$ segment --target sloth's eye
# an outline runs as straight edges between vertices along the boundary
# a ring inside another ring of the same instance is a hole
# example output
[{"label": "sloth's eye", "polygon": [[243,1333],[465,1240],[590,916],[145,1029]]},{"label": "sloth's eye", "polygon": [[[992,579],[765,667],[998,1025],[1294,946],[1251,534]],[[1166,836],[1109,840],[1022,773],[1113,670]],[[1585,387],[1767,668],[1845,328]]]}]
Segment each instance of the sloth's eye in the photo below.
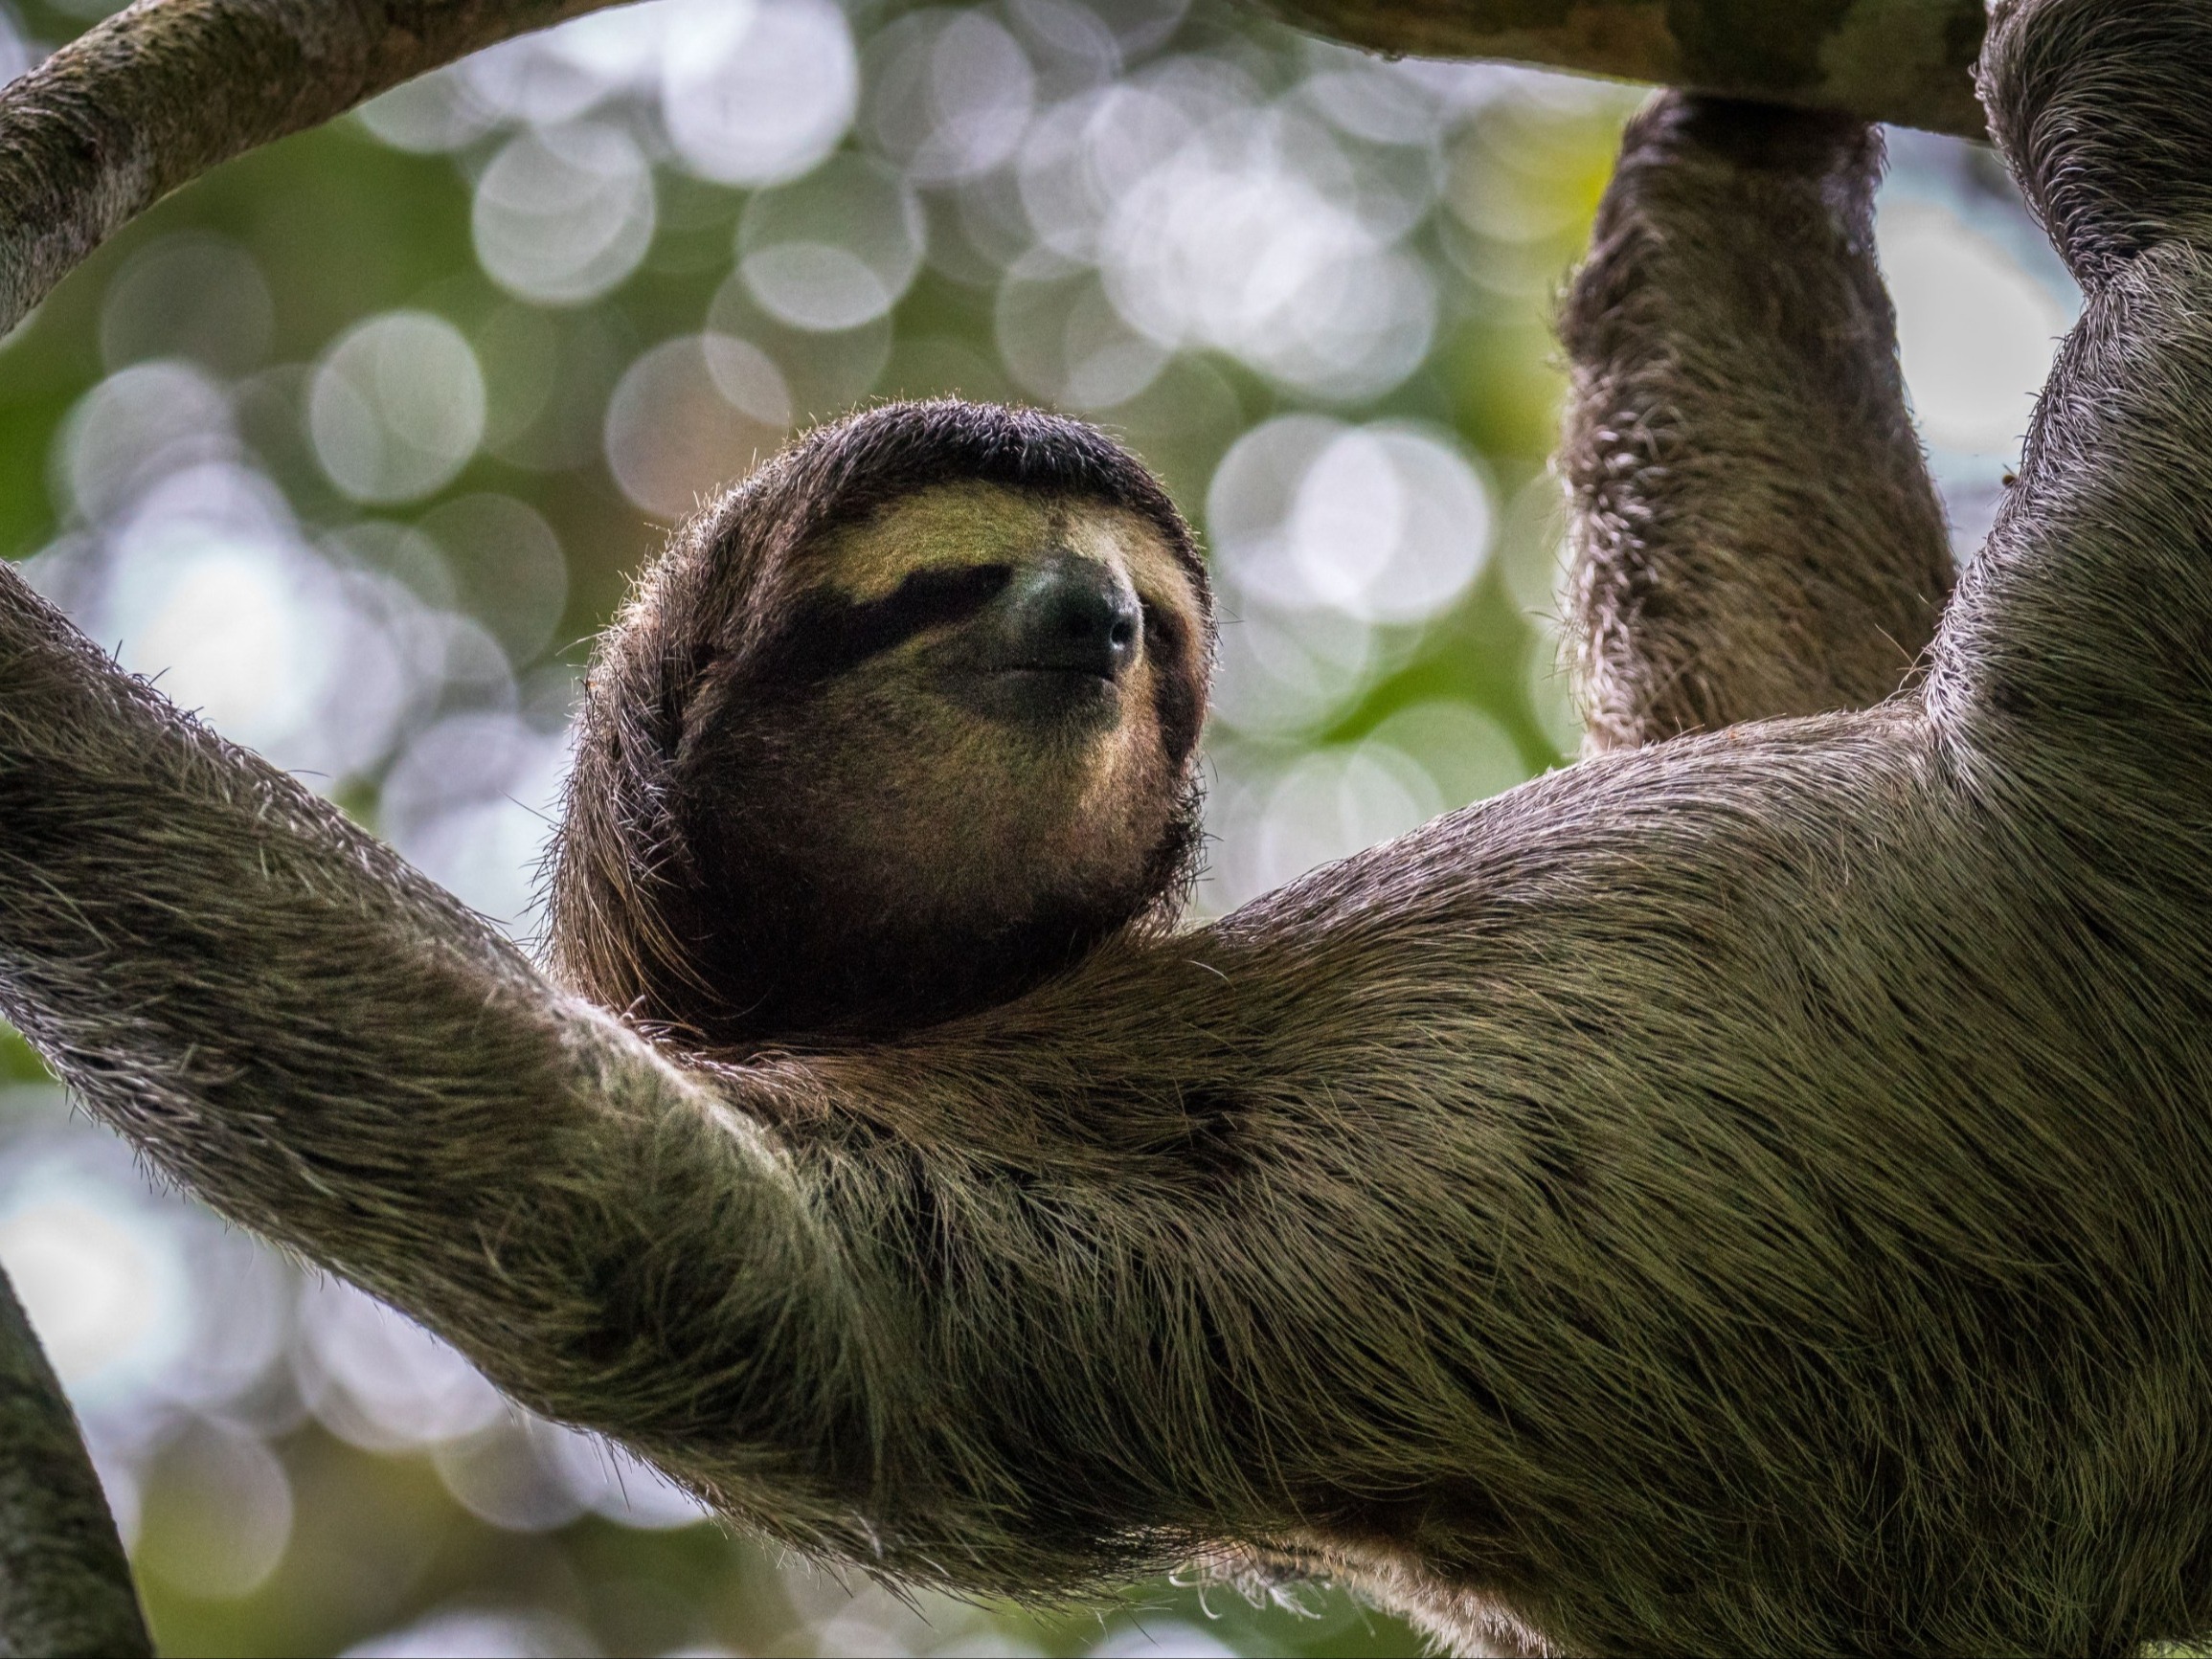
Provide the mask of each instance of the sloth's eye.
[{"label": "sloth's eye", "polygon": [[1146,639],[1171,647],[1182,639],[1182,620],[1171,608],[1140,595],[1140,602]]}]

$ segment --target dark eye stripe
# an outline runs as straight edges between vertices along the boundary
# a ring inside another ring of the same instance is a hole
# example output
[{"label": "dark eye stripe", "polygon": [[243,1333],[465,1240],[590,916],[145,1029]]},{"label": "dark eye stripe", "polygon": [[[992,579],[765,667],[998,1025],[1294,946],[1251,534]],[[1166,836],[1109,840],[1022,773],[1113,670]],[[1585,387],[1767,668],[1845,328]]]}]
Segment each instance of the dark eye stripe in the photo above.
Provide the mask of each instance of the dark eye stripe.
[{"label": "dark eye stripe", "polygon": [[793,605],[786,623],[761,651],[748,678],[762,685],[819,685],[927,630],[966,620],[982,611],[1006,588],[1012,573],[1010,566],[987,565],[913,572],[892,593],[877,600],[857,602],[824,590],[808,593]]}]

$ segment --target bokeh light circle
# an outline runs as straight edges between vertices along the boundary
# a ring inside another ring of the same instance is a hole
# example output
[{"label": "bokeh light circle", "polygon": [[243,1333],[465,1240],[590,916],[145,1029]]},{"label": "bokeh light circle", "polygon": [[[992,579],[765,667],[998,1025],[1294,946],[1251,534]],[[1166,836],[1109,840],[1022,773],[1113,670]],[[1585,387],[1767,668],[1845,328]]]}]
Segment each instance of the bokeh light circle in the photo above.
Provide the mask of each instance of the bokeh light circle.
[{"label": "bokeh light circle", "polygon": [[630,365],[609,401],[605,423],[606,460],[616,481],[629,500],[661,519],[683,518],[723,485],[742,476],[781,441],[791,415],[789,391],[774,362],[751,343],[717,334],[683,335],[650,348]]},{"label": "bokeh light circle", "polygon": [[914,191],[886,164],[853,153],[833,158],[801,181],[755,194],[740,219],[737,239],[739,269],[748,289],[763,309],[787,325],[818,333],[849,330],[886,315],[912,284],[921,265],[927,227]]},{"label": "bokeh light circle", "polygon": [[309,392],[308,421],[315,453],[330,482],[347,495],[363,502],[396,503],[431,495],[453,480],[475,453],[484,431],[486,409],[485,386],[474,352],[459,329],[440,316],[418,310],[395,310],[372,317],[350,328],[332,345],[315,370]]},{"label": "bokeh light circle", "polygon": [[1018,40],[985,11],[931,9],[898,18],[879,33],[869,44],[870,89],[865,125],[869,138],[916,184],[937,185],[978,175],[1004,162],[1022,143],[1035,104],[1036,72]]},{"label": "bokeh light circle", "polygon": [[699,176],[728,184],[764,185],[802,175],[831,152],[851,123],[860,89],[857,56],[846,17],[829,0],[714,0],[687,9],[667,32],[661,70],[661,113],[676,156]]},{"label": "bokeh light circle", "polygon": [[1880,255],[1897,314],[1900,359],[1917,416],[1930,443],[1953,449],[2008,455],[2016,450],[2069,318],[2063,303],[1997,243],[1935,204],[1906,202],[1884,211],[1879,221]]},{"label": "bokeh light circle", "polygon": [[1413,623],[1442,612],[1467,590],[1487,557],[1495,516],[1488,486],[1458,445],[1426,428],[1392,421],[1353,428],[1321,415],[1282,416],[1245,433],[1223,460],[1208,490],[1207,520],[1223,572],[1241,593],[1289,608],[1330,608],[1374,623]]},{"label": "bokeh light circle", "polygon": [[655,221],[655,199],[651,169],[630,137],[617,127],[595,123],[524,133],[508,141],[476,181],[471,226],[478,258],[488,276],[518,297],[547,304],[577,304],[597,299],[621,283],[637,268],[651,243]]}]

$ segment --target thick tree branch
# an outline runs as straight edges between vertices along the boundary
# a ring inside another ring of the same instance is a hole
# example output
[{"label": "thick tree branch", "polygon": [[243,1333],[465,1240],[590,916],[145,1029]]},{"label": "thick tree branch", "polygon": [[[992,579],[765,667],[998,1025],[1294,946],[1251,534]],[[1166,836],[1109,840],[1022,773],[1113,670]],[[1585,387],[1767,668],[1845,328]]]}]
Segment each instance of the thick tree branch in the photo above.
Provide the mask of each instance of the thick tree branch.
[{"label": "thick tree branch", "polygon": [[1346,43],[1395,55],[1501,59],[1814,108],[1834,109],[1870,119],[1980,139],[1986,134],[1971,74],[1985,28],[1982,0],[1263,0],[1277,13],[1304,28]]},{"label": "thick tree branch", "polygon": [[124,1551],[64,1394],[5,1277],[0,1274],[0,1655],[147,1655],[151,1650]]},{"label": "thick tree branch", "polygon": [[[108,235],[165,194],[246,149],[327,121],[377,93],[482,47],[608,5],[611,0],[139,0],[0,92],[0,331],[11,325]],[[1982,134],[1969,70],[1982,34],[1979,0],[1262,0],[1296,24],[1377,52],[1502,59],[1820,107],[1952,133]]]},{"label": "thick tree branch", "polygon": [[375,94],[488,44],[608,5],[611,0],[140,0],[65,47],[0,94],[0,330],[11,325],[107,236],[166,194],[232,157],[284,135],[322,123]]}]

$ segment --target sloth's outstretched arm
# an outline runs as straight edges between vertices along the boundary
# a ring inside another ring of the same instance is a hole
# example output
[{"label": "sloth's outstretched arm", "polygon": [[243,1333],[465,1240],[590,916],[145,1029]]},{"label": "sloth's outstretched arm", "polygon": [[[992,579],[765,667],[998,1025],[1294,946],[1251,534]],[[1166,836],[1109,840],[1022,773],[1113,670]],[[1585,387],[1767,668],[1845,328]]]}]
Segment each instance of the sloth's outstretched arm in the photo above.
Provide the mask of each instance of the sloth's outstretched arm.
[{"label": "sloth's outstretched arm", "polygon": [[1882,154],[1878,134],[1851,119],[1667,92],[1629,123],[1618,167],[1560,321],[1573,374],[1559,461],[1569,498],[1576,677],[1592,750],[1627,747],[1749,719],[1868,706],[1895,690],[1931,637],[1952,577],[1944,522],[1903,401],[1891,308],[1875,264],[1871,216]]},{"label": "sloth's outstretched arm", "polygon": [[[725,1429],[758,1411],[803,1427],[769,1458],[800,1533],[836,1482],[828,1449],[866,1463],[869,1343],[896,1343],[896,1307],[865,1328],[846,1317],[861,1270],[812,1215],[781,1155],[754,1128],[595,1010],[557,993],[483,922],[283,774],[214,737],[111,664],[0,565],[0,1005],[87,1105],[223,1213],[428,1319],[530,1401],[562,1415],[600,1418],[615,1400],[623,1427],[648,1446],[704,1429],[696,1405]],[[717,1235],[716,1267],[683,1282],[611,1279],[625,1264],[703,1228]],[[660,1338],[714,1331],[734,1340],[728,1363],[645,1353]]]}]

